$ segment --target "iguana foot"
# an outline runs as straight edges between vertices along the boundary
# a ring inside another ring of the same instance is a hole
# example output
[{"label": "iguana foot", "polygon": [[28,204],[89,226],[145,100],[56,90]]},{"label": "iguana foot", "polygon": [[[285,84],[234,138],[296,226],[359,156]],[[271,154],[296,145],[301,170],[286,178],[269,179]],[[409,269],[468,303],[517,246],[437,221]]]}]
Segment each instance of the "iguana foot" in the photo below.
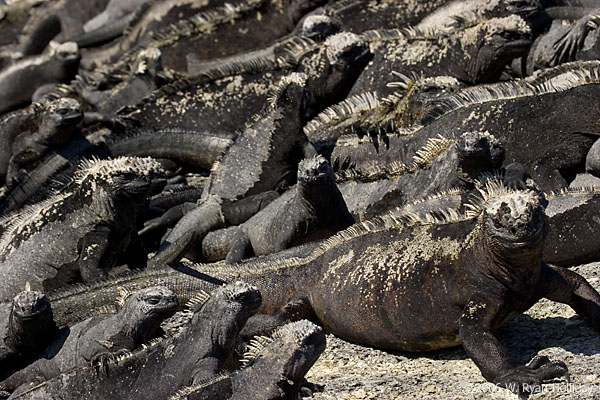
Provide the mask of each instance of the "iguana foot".
[{"label": "iguana foot", "polygon": [[535,356],[526,366],[519,366],[513,369],[509,372],[499,377],[495,380],[495,384],[519,394],[528,393],[534,393],[541,390],[541,384],[546,381],[562,377],[569,379],[568,369],[565,363],[561,361],[552,361],[546,356]]},{"label": "iguana foot", "polygon": [[600,15],[588,15],[577,21],[572,28],[567,31],[553,46],[555,52],[550,61],[550,66],[555,66],[565,62],[574,61],[577,53],[582,47],[589,32],[597,28],[600,23]]}]

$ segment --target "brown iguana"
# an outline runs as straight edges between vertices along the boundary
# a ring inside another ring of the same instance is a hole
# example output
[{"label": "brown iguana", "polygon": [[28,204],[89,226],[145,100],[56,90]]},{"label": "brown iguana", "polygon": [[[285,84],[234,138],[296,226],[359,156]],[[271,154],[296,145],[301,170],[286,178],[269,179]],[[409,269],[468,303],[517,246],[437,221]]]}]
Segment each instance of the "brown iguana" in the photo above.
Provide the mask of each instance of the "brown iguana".
[{"label": "brown iguana", "polygon": [[514,359],[495,337],[493,332],[506,321],[529,308],[542,297],[569,304],[595,329],[600,331],[600,295],[579,275],[567,269],[546,265],[542,260],[545,230],[545,218],[539,195],[534,192],[509,189],[499,183],[490,182],[481,191],[480,200],[465,214],[442,210],[433,215],[392,213],[350,227],[318,245],[310,244],[235,265],[196,265],[184,263],[174,267],[141,272],[83,289],[70,290],[51,298],[55,309],[61,308],[61,315],[74,307],[98,307],[121,286],[140,287],[159,281],[176,290],[182,296],[199,289],[209,290],[224,282],[242,279],[257,285],[263,293],[263,312],[274,312],[293,298],[305,297],[325,329],[347,340],[375,347],[408,351],[424,351],[462,344],[488,381],[525,390],[525,384],[537,384],[567,374],[566,364],[538,357],[524,366]]}]

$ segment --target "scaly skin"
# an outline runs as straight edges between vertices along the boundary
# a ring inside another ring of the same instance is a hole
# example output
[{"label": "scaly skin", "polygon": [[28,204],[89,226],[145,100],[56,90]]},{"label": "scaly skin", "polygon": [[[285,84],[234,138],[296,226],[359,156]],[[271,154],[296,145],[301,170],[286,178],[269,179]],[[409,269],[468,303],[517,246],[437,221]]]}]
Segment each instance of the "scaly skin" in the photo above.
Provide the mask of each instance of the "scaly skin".
[{"label": "scaly skin", "polygon": [[[341,193],[337,187],[329,163],[320,155],[312,158],[301,160],[298,166],[298,180],[297,184],[256,214],[239,226],[209,233],[202,243],[204,257],[210,251],[209,261],[221,259],[226,255],[227,262],[236,262],[253,255],[263,255],[277,252],[302,243],[326,238],[340,230],[344,229],[354,223],[354,219],[349,213]],[[226,241],[232,232],[232,239]]]},{"label": "scaly skin", "polygon": [[[387,146],[391,149],[403,149],[408,160],[431,139],[443,132],[446,138],[454,139],[466,131],[487,131],[498,139],[506,149],[505,164],[516,162],[523,164],[543,191],[548,192],[567,186],[568,182],[583,165],[588,151],[592,145],[600,128],[593,117],[587,115],[587,110],[593,109],[598,102],[600,64],[596,61],[567,64],[545,71],[537,76],[516,82],[508,82],[465,89],[460,92],[441,101],[421,118],[420,123],[408,129],[401,129],[387,135]],[[337,146],[362,147],[366,157],[381,158],[388,148],[377,147],[367,139],[352,134],[337,139]],[[565,110],[560,113],[547,113],[548,109]]]},{"label": "scaly skin", "polygon": [[26,289],[15,297],[11,303],[4,304],[8,309],[4,309],[0,326],[1,339],[0,346],[0,379],[4,379],[22,362],[43,351],[59,332],[54,320],[51,306],[46,296],[40,292]]},{"label": "scaly skin", "polygon": [[497,340],[493,332],[509,319],[526,310],[543,297],[568,304],[596,329],[600,332],[600,295],[579,275],[563,268],[549,266],[542,262],[545,227],[543,208],[537,193],[509,189],[498,183],[490,183],[482,191],[480,200],[468,214],[449,213],[441,219],[430,215],[392,214],[352,226],[318,245],[309,244],[233,266],[180,264],[173,269],[157,269],[103,283],[86,289],[67,291],[52,298],[56,309],[60,303],[61,314],[71,307],[97,307],[119,287],[139,287],[159,280],[183,295],[200,289],[210,290],[224,282],[242,279],[259,287],[264,297],[262,312],[273,313],[293,298],[307,298],[319,322],[326,330],[353,342],[386,349],[409,351],[426,351],[462,344],[488,380],[502,385],[536,383],[566,375],[565,363],[536,360],[528,366],[520,365]]},{"label": "scaly skin", "polygon": [[68,42],[55,46],[49,54],[24,58],[0,73],[0,85],[4,88],[0,95],[0,113],[4,113],[17,106],[30,102],[33,94],[40,86],[51,83],[69,82],[75,75],[78,67],[80,55],[76,43]]},{"label": "scaly skin", "polygon": [[[357,220],[364,221],[419,199],[455,188],[470,190],[474,188],[474,182],[481,173],[500,168],[504,157],[504,150],[494,136],[479,132],[468,132],[461,135],[458,140],[448,140],[441,136],[431,139],[412,159],[404,160],[401,148],[381,150],[375,158],[363,157],[361,153],[345,152],[344,163],[338,161],[345,147],[335,148],[331,158],[339,164],[349,164],[346,169],[339,171],[336,176],[340,190],[351,213]],[[385,146],[382,139],[381,148]]]},{"label": "scaly skin", "polygon": [[[34,398],[67,394],[72,398],[90,397],[96,399],[104,399],[109,397],[134,399],[167,398],[181,388],[214,377],[222,371],[233,368],[233,348],[241,330],[247,319],[257,311],[261,303],[261,296],[257,289],[249,285],[238,282],[217,289],[200,310],[195,312],[190,322],[175,335],[150,344],[145,348],[105,362],[79,367],[24,393],[14,398]],[[63,382],[57,387],[58,381]]]},{"label": "scaly skin", "polygon": [[161,323],[175,312],[178,306],[178,299],[172,291],[163,287],[157,286],[138,291],[127,298],[120,310],[113,314],[101,314],[83,321],[69,328],[62,329],[59,335],[48,347],[39,359],[4,380],[0,385],[3,389],[11,391],[20,386],[41,378],[50,379],[66,371],[89,362],[105,357],[109,354],[132,350],[154,337]]},{"label": "scaly skin", "polygon": [[164,182],[157,179],[163,173],[159,164],[152,160],[121,157],[113,160],[93,161],[83,164],[76,174],[73,188],[44,202],[34,205],[18,214],[7,216],[5,229],[0,241],[0,270],[5,279],[0,292],[0,298],[6,300],[12,298],[29,281],[32,289],[46,291],[76,280],[78,276],[87,281],[106,277],[106,271],[124,259],[130,267],[144,267],[145,257],[136,234],[136,212],[148,197],[164,186]]},{"label": "scaly skin", "polygon": [[6,181],[10,182],[19,176],[24,175],[38,165],[41,159],[47,152],[60,148],[80,133],[79,124],[83,119],[83,112],[78,101],[70,98],[60,98],[50,103],[39,118],[39,124],[37,130],[30,132],[23,132],[16,136],[12,144],[12,155],[7,165],[6,174]]},{"label": "scaly skin", "polygon": [[186,214],[175,226],[165,239],[158,253],[150,261],[151,265],[176,262],[187,252],[189,257],[201,259],[201,243],[205,235],[211,230],[222,227],[225,222],[221,204],[225,201],[231,202],[267,191],[282,189],[294,183],[296,166],[302,157],[310,157],[315,153],[302,131],[309,94],[306,85],[306,76],[297,74],[284,81],[272,103],[266,106],[260,117],[256,117],[236,139],[213,169],[197,208]]},{"label": "scaly skin", "polygon": [[424,77],[430,77],[438,75],[447,75],[469,84],[492,82],[497,81],[506,65],[515,58],[525,54],[531,43],[531,30],[524,20],[517,16],[504,17],[481,21],[477,25],[455,30],[449,33],[441,31],[423,32],[416,30],[377,30],[365,32],[361,36],[369,43],[371,51],[374,55],[373,60],[365,69],[354,85],[350,93],[354,95],[369,91],[375,91],[382,95],[389,95],[393,91],[386,86],[387,81],[380,77],[392,77],[392,71],[407,75],[413,72]]},{"label": "scaly skin", "polygon": [[168,400],[201,399],[225,400],[257,398],[266,400],[285,399],[298,399],[298,387],[304,376],[320,355],[325,347],[325,336],[323,330],[308,321],[304,320],[287,324],[277,330],[269,337],[262,337],[254,342],[252,350],[244,358],[244,365],[242,369],[181,389]]}]

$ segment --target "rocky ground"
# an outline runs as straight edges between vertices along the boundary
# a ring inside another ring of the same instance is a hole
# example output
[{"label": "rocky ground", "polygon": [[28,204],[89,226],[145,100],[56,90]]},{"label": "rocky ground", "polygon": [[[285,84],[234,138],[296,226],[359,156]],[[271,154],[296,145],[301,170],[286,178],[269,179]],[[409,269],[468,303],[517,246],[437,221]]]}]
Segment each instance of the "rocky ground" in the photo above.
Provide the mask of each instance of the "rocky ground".
[{"label": "rocky ground", "polygon": [[[462,348],[455,348],[429,353],[416,354],[404,353],[391,353],[352,344],[328,334],[328,344],[325,352],[306,376],[307,381],[301,391],[302,399],[327,400],[404,399],[518,399],[517,395],[488,383]],[[529,396],[529,400],[554,399],[600,399],[600,335],[591,328],[567,306],[543,299],[527,312],[505,325],[498,333],[498,337],[519,360],[525,363],[537,354],[548,356],[552,359],[562,360],[569,366],[570,382],[563,380],[541,386],[541,392]],[[600,291],[600,262],[572,268],[586,277],[596,289]]]}]

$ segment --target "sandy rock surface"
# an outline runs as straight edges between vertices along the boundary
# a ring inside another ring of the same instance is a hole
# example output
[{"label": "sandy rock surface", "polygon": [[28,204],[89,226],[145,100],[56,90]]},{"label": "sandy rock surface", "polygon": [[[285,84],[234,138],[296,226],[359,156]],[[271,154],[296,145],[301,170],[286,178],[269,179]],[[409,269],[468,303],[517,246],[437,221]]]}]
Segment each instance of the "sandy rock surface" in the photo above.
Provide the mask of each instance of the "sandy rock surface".
[{"label": "sandy rock surface", "polygon": [[[349,343],[328,334],[327,349],[307,375],[305,384],[301,390],[301,399],[330,400],[398,399],[519,399],[517,395],[487,382],[473,362],[460,347],[428,353],[390,353]],[[502,343],[522,362],[526,363],[537,354],[546,355],[554,360],[562,360],[569,366],[570,383],[563,379],[537,388],[539,392],[529,396],[529,400],[556,399],[575,399],[600,400],[600,335],[587,325],[570,307],[544,299],[524,314],[507,323],[497,334]],[[584,276],[596,289],[600,291],[600,262],[572,268]]]}]

